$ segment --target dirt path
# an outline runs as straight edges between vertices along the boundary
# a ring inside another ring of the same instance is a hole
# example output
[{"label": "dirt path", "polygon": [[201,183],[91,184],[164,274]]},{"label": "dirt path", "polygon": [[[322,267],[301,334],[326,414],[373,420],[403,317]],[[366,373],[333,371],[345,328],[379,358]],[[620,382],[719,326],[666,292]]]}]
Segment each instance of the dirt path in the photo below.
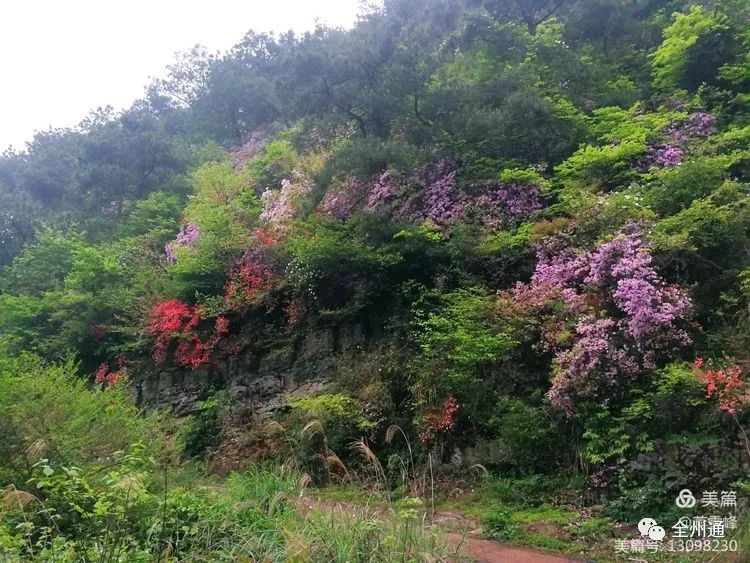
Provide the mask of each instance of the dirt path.
[{"label": "dirt path", "polygon": [[580,560],[520,547],[513,546],[496,541],[466,536],[456,533],[447,533],[446,538],[453,547],[461,547],[461,552],[478,563],[547,563],[580,562]]},{"label": "dirt path", "polygon": [[[584,560],[528,548],[511,545],[499,541],[477,537],[478,530],[475,522],[459,511],[453,510],[438,511],[430,520],[431,524],[446,530],[443,535],[448,543],[455,548],[460,548],[461,560],[465,557],[477,563],[582,563]],[[302,505],[307,508],[322,507],[331,510],[337,509],[345,512],[354,508],[354,503],[324,501],[303,496]]]},{"label": "dirt path", "polygon": [[462,555],[478,563],[544,563],[581,562],[582,560],[528,548],[516,546],[494,540],[477,537],[479,530],[476,522],[459,511],[455,510],[443,510],[436,513],[432,519],[432,523],[448,529],[458,531],[447,531],[444,536],[450,545],[461,550]]}]

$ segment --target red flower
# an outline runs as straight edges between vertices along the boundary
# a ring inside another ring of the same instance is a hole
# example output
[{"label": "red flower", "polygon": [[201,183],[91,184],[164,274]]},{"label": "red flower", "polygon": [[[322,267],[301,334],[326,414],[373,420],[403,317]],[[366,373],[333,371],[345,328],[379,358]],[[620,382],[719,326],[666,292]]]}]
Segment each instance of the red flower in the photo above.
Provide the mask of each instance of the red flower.
[{"label": "red flower", "polygon": [[178,300],[171,300],[158,304],[152,308],[150,314],[150,319],[149,330],[152,334],[157,335],[165,333],[172,333],[180,331],[189,331],[196,327],[201,319],[199,311]]},{"label": "red flower", "polygon": [[305,310],[305,303],[300,299],[292,299],[284,308],[284,312],[287,317],[289,326],[295,326],[301,319],[304,314]]},{"label": "red flower", "polygon": [[208,363],[210,359],[210,348],[194,332],[203,317],[201,309],[197,307],[192,307],[178,300],[171,300],[159,304],[152,308],[150,315],[149,332],[155,339],[153,354],[154,361],[158,364],[166,361],[170,345],[175,341],[179,341],[175,351],[175,358],[180,365],[195,368]]},{"label": "red flower", "polygon": [[102,363],[99,367],[95,373],[95,382],[98,384],[105,383],[109,387],[115,386],[119,381],[121,377],[121,372],[109,372],[109,368],[106,363]]},{"label": "red flower", "polygon": [[459,409],[459,404],[451,394],[444,403],[442,411],[434,411],[427,414],[422,421],[419,439],[422,443],[428,443],[435,439],[438,433],[452,429],[455,423],[455,418]]},{"label": "red flower", "polygon": [[104,382],[107,376],[109,369],[107,363],[102,363],[99,367],[95,373],[95,382],[100,383]]},{"label": "red flower", "polygon": [[229,331],[229,321],[225,317],[221,316],[216,319],[215,330],[216,334],[221,335],[226,335]]},{"label": "red flower", "polygon": [[737,407],[748,402],[750,398],[748,394],[746,382],[742,379],[741,368],[737,365],[731,365],[716,369],[702,369],[703,361],[696,360],[695,367],[698,372],[698,378],[706,385],[706,398],[710,399],[714,397],[718,397],[720,409],[731,414],[735,414]]},{"label": "red flower", "polygon": [[255,236],[258,242],[262,244],[271,245],[276,244],[278,241],[272,235],[262,228],[258,228],[255,233]]},{"label": "red flower", "polygon": [[245,305],[261,292],[270,286],[270,275],[262,266],[255,264],[246,264],[237,268],[230,274],[230,278],[225,287],[225,299],[230,309],[238,309]]},{"label": "red flower", "polygon": [[198,337],[194,336],[193,338],[181,340],[176,349],[175,356],[179,364],[186,367],[190,367],[194,369],[209,363],[210,359],[210,351]]}]

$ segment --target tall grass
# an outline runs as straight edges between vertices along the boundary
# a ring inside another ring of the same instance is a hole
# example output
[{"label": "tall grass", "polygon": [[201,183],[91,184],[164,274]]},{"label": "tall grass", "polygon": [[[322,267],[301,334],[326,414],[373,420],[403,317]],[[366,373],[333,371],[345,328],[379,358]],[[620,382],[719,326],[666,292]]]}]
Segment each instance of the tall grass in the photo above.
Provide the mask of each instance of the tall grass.
[{"label": "tall grass", "polygon": [[[102,498],[96,490],[102,484],[91,480],[81,481],[90,492],[77,493],[78,489],[68,488],[58,497],[49,492],[54,507],[54,518],[50,519],[43,501],[25,492],[9,489],[4,496],[0,517],[0,561],[268,561],[358,562],[377,561],[441,561],[450,559],[452,551],[424,521],[419,511],[396,503],[355,505],[315,503],[304,498],[304,480],[298,472],[270,466],[254,466],[241,473],[231,475],[223,485],[199,486],[164,491],[139,488],[119,496],[106,497],[121,504],[108,507],[109,515],[98,519],[95,508],[87,513],[86,525],[46,530],[60,517],[66,521],[76,516],[78,507],[88,507],[92,498]],[[129,475],[123,475],[118,483],[108,485],[117,488],[128,481]],[[95,531],[108,530],[104,537]]]}]

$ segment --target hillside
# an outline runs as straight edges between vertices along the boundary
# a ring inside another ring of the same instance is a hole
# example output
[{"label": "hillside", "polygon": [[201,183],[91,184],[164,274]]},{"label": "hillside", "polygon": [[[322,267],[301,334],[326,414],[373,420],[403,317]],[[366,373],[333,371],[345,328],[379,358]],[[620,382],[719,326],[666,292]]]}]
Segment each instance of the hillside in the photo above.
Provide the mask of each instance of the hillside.
[{"label": "hillside", "polygon": [[[249,33],[227,53],[212,54],[199,47],[179,56],[127,111],[99,108],[77,127],[39,132],[24,150],[8,150],[0,156],[0,475],[5,494],[0,514],[0,559],[45,561],[332,560],[342,561],[451,560],[458,557],[438,526],[424,523],[447,510],[468,514],[487,537],[604,561],[618,560],[617,539],[637,537],[640,519],[653,518],[670,534],[681,517],[721,516],[723,535],[693,534],[692,539],[726,541],[708,550],[733,558],[750,539],[746,515],[750,478],[750,4],[741,0],[388,0],[347,30],[320,27],[307,35]],[[674,499],[684,490],[721,493],[722,500],[682,511]],[[654,561],[693,557],[667,552],[668,536]],[[312,506],[298,501],[305,488],[317,495]],[[329,512],[332,499],[349,508]]]}]

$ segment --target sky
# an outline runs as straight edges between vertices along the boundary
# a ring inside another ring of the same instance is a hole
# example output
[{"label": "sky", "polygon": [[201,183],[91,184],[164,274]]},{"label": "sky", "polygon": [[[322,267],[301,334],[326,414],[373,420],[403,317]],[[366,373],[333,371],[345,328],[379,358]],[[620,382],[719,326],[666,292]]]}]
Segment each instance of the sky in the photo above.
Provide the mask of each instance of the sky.
[{"label": "sky", "polygon": [[314,28],[316,21],[327,25],[349,27],[355,22],[361,0],[0,0],[0,153],[10,145],[20,148],[33,137],[35,130],[76,125],[95,107],[109,105],[122,109],[142,95],[150,77],[162,75],[176,52],[185,51],[201,43],[211,51],[223,51],[239,41],[247,30],[283,32],[289,29],[303,31]]}]

